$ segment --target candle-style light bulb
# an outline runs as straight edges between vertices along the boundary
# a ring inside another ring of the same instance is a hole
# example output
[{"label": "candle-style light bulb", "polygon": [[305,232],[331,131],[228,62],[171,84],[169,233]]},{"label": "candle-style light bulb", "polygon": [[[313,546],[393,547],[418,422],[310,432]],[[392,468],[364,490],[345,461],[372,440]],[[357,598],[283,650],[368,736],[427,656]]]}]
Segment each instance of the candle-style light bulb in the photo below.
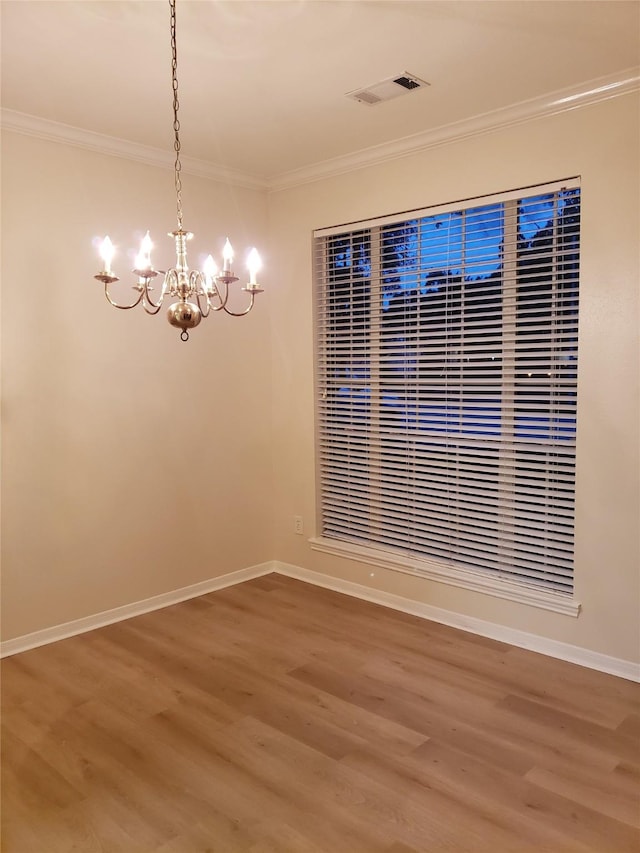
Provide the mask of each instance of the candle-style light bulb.
[{"label": "candle-style light bulb", "polygon": [[217,267],[215,262],[211,254],[209,254],[206,259],[204,263],[203,270],[207,287],[211,287],[211,284],[217,273]]},{"label": "candle-style light bulb", "polygon": [[257,272],[261,269],[262,263],[259,254],[255,248],[252,248],[248,257],[247,264],[250,276],[249,285],[257,285]]},{"label": "candle-style light bulb", "polygon": [[101,244],[99,251],[100,256],[103,262],[103,272],[108,275],[112,275],[111,264],[115,250],[109,236],[105,236],[105,237]]},{"label": "candle-style light bulb", "polygon": [[227,237],[223,250],[223,271],[227,273],[231,272],[231,268],[233,260],[233,251],[232,247],[228,238]]},{"label": "candle-style light bulb", "polygon": [[153,246],[150,235],[148,230],[142,240],[140,251],[135,260],[135,270],[151,270],[151,265],[150,252]]}]

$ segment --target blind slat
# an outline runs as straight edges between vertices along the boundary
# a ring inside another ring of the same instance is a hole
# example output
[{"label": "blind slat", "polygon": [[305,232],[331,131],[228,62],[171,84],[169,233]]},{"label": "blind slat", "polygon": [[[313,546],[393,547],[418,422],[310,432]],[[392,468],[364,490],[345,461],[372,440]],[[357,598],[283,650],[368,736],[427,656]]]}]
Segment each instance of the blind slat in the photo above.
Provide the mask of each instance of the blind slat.
[{"label": "blind slat", "polygon": [[318,231],[314,243],[316,346],[316,420],[323,535],[497,573],[570,592],[572,588],[578,324],[580,195],[578,181],[572,180],[488,198]]}]

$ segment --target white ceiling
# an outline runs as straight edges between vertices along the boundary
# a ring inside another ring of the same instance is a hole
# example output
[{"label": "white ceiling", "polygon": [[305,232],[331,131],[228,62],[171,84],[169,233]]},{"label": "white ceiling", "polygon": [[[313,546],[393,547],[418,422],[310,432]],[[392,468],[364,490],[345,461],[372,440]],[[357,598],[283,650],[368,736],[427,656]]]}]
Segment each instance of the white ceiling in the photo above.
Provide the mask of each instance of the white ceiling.
[{"label": "white ceiling", "polygon": [[[638,75],[640,59],[640,3],[623,0],[391,0],[177,0],[181,135],[183,154],[265,180],[388,143],[565,90],[576,92]],[[2,0],[2,108],[171,152],[172,132],[168,1],[159,0]],[[406,71],[430,82],[430,87],[372,107],[347,99],[344,94]]]}]

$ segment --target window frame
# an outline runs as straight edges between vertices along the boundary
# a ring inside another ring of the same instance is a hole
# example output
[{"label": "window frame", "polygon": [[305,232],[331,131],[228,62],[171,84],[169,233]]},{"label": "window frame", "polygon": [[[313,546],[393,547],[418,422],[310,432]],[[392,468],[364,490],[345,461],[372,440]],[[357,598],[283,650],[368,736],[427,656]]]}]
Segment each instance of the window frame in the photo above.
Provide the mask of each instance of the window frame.
[{"label": "window frame", "polygon": [[[437,558],[427,554],[416,555],[399,552],[372,541],[355,542],[320,534],[309,541],[313,549],[324,553],[347,558],[373,566],[420,576],[424,578],[573,616],[580,612],[580,605],[575,597],[575,590],[561,591],[534,582],[523,575],[515,578],[502,575],[498,572]],[[579,177],[541,185],[531,186],[489,196],[485,196],[314,231],[314,245],[324,238],[364,231],[370,231],[372,259],[375,245],[384,226],[404,223],[444,213],[454,213],[496,203],[505,204],[505,231],[511,228],[513,240],[517,243],[517,206],[519,200],[581,187]],[[317,530],[322,530],[323,521],[322,470],[321,442],[324,419],[319,416],[324,385],[319,373],[327,366],[322,356],[323,342],[319,322],[322,287],[327,284],[326,262],[314,252],[315,404],[317,491]],[[379,336],[383,320],[372,320],[378,310],[382,319],[382,263],[378,275],[370,275],[369,329]],[[501,282],[501,303],[503,315],[505,299],[517,299],[517,291],[503,286],[508,277],[516,278],[516,261],[513,257],[509,264],[503,262]],[[375,372],[381,370],[382,359],[379,339],[373,348],[381,358],[378,362],[369,366],[370,395],[380,384]],[[510,383],[500,382],[500,419],[504,419],[502,402],[509,393],[515,398],[515,378]],[[515,365],[517,345],[514,334],[510,357]],[[501,339],[505,339],[504,315],[501,319]],[[370,411],[380,413],[380,401],[375,408],[370,402]],[[499,465],[503,467],[506,462],[504,454],[499,457]],[[571,531],[575,531],[575,519],[573,515]],[[382,444],[379,440],[377,450],[379,454]],[[501,350],[501,361],[505,356],[505,350]],[[510,428],[514,431],[515,415]],[[515,377],[515,366],[510,375]],[[514,402],[510,411],[516,411]],[[372,429],[368,433],[371,440]]]}]

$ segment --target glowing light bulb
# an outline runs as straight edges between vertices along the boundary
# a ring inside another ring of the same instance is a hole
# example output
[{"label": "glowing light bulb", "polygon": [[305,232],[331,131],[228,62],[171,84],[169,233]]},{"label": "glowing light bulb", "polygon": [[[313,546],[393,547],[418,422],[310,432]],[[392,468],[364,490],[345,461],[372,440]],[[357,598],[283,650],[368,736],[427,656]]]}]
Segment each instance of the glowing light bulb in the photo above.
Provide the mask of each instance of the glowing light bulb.
[{"label": "glowing light bulb", "polygon": [[140,251],[135,260],[135,266],[136,270],[147,270],[151,269],[151,265],[150,252],[153,246],[148,230],[142,240]]},{"label": "glowing light bulb", "polygon": [[215,262],[211,254],[209,254],[206,259],[204,263],[203,270],[205,276],[205,280],[208,287],[210,287],[212,281],[215,277],[217,273],[217,267]]},{"label": "glowing light bulb", "polygon": [[115,250],[109,236],[105,236],[105,237],[101,244],[99,253],[104,265],[103,271],[108,275],[112,275],[111,263]]},{"label": "glowing light bulb", "polygon": [[223,250],[223,268],[224,272],[230,272],[233,259],[233,251],[232,247],[228,238],[227,237]]},{"label": "glowing light bulb", "polygon": [[247,264],[250,276],[249,284],[253,285],[257,284],[257,272],[262,268],[262,263],[259,254],[255,248],[253,247],[248,256]]}]

